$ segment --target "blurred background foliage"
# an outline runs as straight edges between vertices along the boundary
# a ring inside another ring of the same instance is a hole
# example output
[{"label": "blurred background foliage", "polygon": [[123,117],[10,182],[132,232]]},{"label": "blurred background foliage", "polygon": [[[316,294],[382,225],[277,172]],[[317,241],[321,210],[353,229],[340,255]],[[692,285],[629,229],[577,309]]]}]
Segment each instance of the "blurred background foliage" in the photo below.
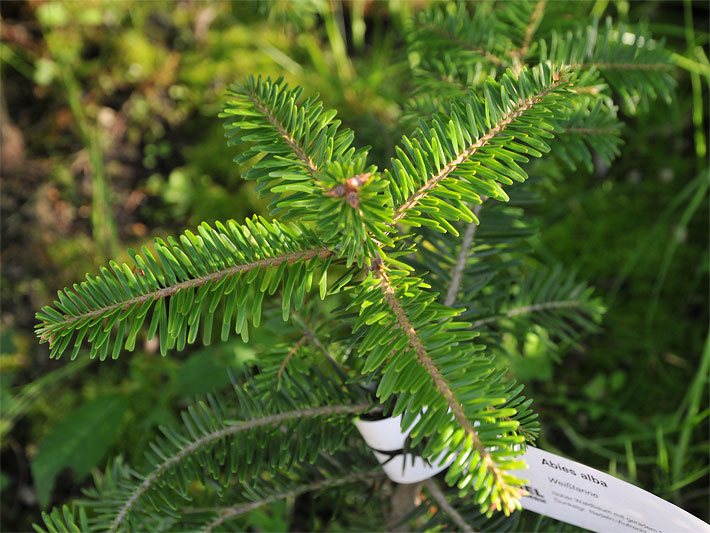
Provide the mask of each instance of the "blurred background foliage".
[{"label": "blurred background foliage", "polygon": [[[118,361],[98,366],[85,358],[72,363],[51,361],[32,333],[35,311],[48,302],[58,288],[72,284],[110,258],[127,259],[124,250],[207,220],[239,219],[265,208],[231,160],[237,150],[226,147],[218,114],[226,86],[252,72],[283,77],[321,95],[381,163],[387,161],[403,129],[400,115],[413,86],[401,30],[402,14],[423,8],[425,1],[322,0],[241,2],[86,0],[2,2],[0,34],[2,170],[0,389],[1,529],[27,531],[43,509],[78,496],[94,468],[103,468],[108,457],[119,454],[137,464],[158,425],[172,423],[189,398],[228,385],[227,368],[238,368],[258,353],[259,341],[247,347],[237,340],[161,358],[152,343]],[[592,172],[576,171],[557,178],[541,204],[531,209],[541,230],[530,240],[538,255],[570,265],[594,285],[607,310],[600,333],[566,350],[563,359],[551,358],[543,330],[502,340],[511,354],[512,372],[525,382],[543,420],[542,446],[634,482],[708,520],[709,474],[708,376],[710,360],[708,336],[708,203],[707,126],[709,14],[707,2],[599,1],[586,3],[598,14],[645,24],[674,51],[679,88],[672,106],[659,102],[642,118],[627,118],[621,157],[608,168],[599,161]],[[301,510],[280,505],[249,515],[256,530],[285,530]],[[338,520],[319,503],[314,514],[297,523],[337,530]]]}]

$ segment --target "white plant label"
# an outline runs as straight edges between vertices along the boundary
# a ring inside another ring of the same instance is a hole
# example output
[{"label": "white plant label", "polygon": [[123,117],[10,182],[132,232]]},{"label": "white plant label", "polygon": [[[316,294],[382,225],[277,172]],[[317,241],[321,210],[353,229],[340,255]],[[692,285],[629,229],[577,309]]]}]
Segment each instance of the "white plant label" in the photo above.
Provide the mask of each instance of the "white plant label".
[{"label": "white plant label", "polygon": [[454,461],[442,462],[445,452],[438,458],[430,462],[425,461],[422,457],[416,456],[410,453],[401,453],[410,430],[401,431],[401,416],[374,421],[355,419],[355,425],[381,465],[385,473],[391,480],[401,484],[416,483],[430,478],[447,468]]},{"label": "white plant label", "polygon": [[519,476],[530,481],[526,487],[529,494],[520,500],[524,509],[600,533],[612,532],[627,533],[678,533],[683,532],[710,533],[710,525],[672,504],[627,482],[579,463],[533,447],[528,447],[523,457],[530,468],[519,472]]},{"label": "white plant label", "polygon": [[[527,510],[600,533],[710,533],[710,525],[672,504],[627,482],[579,463],[533,447],[529,446],[522,457],[528,465],[528,469],[517,472],[520,477],[529,481],[526,487],[528,494],[521,499],[522,507]],[[386,476],[398,483],[415,483],[430,478],[447,468],[453,462],[428,462],[410,453],[402,454],[409,431],[401,431],[401,416],[374,421],[355,419],[355,425],[382,466]]]}]

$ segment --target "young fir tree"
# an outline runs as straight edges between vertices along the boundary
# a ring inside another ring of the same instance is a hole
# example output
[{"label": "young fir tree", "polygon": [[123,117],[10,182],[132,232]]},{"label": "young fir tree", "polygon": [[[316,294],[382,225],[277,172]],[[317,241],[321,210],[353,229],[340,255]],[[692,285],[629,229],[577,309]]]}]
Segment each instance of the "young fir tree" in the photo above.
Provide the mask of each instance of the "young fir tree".
[{"label": "young fir tree", "polygon": [[342,508],[337,527],[372,529],[373,523],[352,509],[378,502],[393,489],[352,424],[354,417],[402,416],[402,428],[413,427],[407,446],[430,461],[444,453],[454,462],[444,473],[424,484],[422,503],[404,519],[408,527],[458,529],[516,529],[522,487],[520,454],[540,431],[530,401],[506,374],[503,336],[541,328],[551,345],[574,343],[582,333],[594,330],[603,310],[591,290],[560,266],[533,262],[525,240],[534,229],[523,218],[523,208],[536,198],[534,188],[519,188],[533,159],[545,157],[549,169],[593,168],[593,156],[606,165],[619,153],[621,126],[614,101],[630,114],[643,110],[650,98],[670,99],[673,85],[668,53],[640,29],[559,14],[562,4],[542,1],[487,4],[435,4],[404,23],[417,92],[406,106],[405,120],[416,121],[412,133],[402,138],[387,169],[370,163],[367,149],[354,146],[354,135],[318,100],[278,80],[251,77],[231,88],[223,112],[229,144],[240,147],[237,163],[256,160],[245,175],[269,201],[269,216],[205,225],[131,254],[133,265],[112,262],[97,275],[58,293],[58,300],[38,313],[37,336],[49,344],[51,357],[77,357],[83,347],[103,361],[133,350],[140,339],[158,337],[161,354],[239,334],[247,342],[251,328],[270,327],[275,343],[234,386],[232,394],[210,396],[183,412],[182,426],[163,428],[163,438],[153,443],[145,464],[133,468],[117,458],[96,481],[85,500],[43,516],[47,531],[241,529],[249,512],[286,498],[335,491]]}]

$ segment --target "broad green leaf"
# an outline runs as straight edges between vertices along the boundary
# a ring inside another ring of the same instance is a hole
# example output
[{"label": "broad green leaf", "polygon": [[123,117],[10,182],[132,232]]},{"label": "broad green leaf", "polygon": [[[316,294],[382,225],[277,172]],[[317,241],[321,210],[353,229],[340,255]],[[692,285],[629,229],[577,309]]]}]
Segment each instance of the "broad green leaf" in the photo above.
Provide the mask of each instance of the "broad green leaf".
[{"label": "broad green leaf", "polygon": [[128,398],[120,395],[107,395],[95,399],[83,405],[69,414],[60,422],[41,440],[37,454],[31,461],[31,467],[38,499],[42,508],[48,505],[56,476],[67,467],[72,470],[77,480],[86,476],[104,457],[121,432],[123,416],[129,404]]}]

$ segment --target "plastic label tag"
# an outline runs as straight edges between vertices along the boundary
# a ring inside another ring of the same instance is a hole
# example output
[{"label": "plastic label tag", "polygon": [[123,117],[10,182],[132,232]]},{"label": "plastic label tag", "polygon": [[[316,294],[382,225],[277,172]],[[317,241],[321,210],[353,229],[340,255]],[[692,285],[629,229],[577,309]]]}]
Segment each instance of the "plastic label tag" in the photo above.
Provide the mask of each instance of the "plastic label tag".
[{"label": "plastic label tag", "polygon": [[[683,532],[710,533],[710,525],[676,506],[644,490],[610,475],[579,463],[533,447],[529,446],[521,457],[527,464],[527,469],[516,472],[521,478],[529,480],[526,488],[528,495],[521,498],[522,507],[527,510],[600,533],[679,533]],[[374,421],[355,419],[355,425],[390,479],[398,483],[415,483],[432,477],[447,468],[453,460],[443,461],[444,454],[431,463],[403,451],[410,430],[401,431],[401,416]]]},{"label": "plastic label tag", "polygon": [[448,461],[443,461],[447,453],[442,453],[438,458],[430,462],[410,453],[404,453],[405,443],[410,431],[401,431],[401,416],[376,421],[356,420],[355,425],[381,465],[385,473],[391,480],[401,484],[416,483],[430,478],[447,468],[453,461],[453,457]]},{"label": "plastic label tag", "polygon": [[529,468],[518,472],[519,476],[530,481],[526,487],[529,494],[521,499],[522,508],[600,533],[614,532],[625,533],[678,533],[683,532],[710,533],[710,525],[676,506],[644,490],[610,475],[576,462],[533,447],[528,447],[523,457]]}]

